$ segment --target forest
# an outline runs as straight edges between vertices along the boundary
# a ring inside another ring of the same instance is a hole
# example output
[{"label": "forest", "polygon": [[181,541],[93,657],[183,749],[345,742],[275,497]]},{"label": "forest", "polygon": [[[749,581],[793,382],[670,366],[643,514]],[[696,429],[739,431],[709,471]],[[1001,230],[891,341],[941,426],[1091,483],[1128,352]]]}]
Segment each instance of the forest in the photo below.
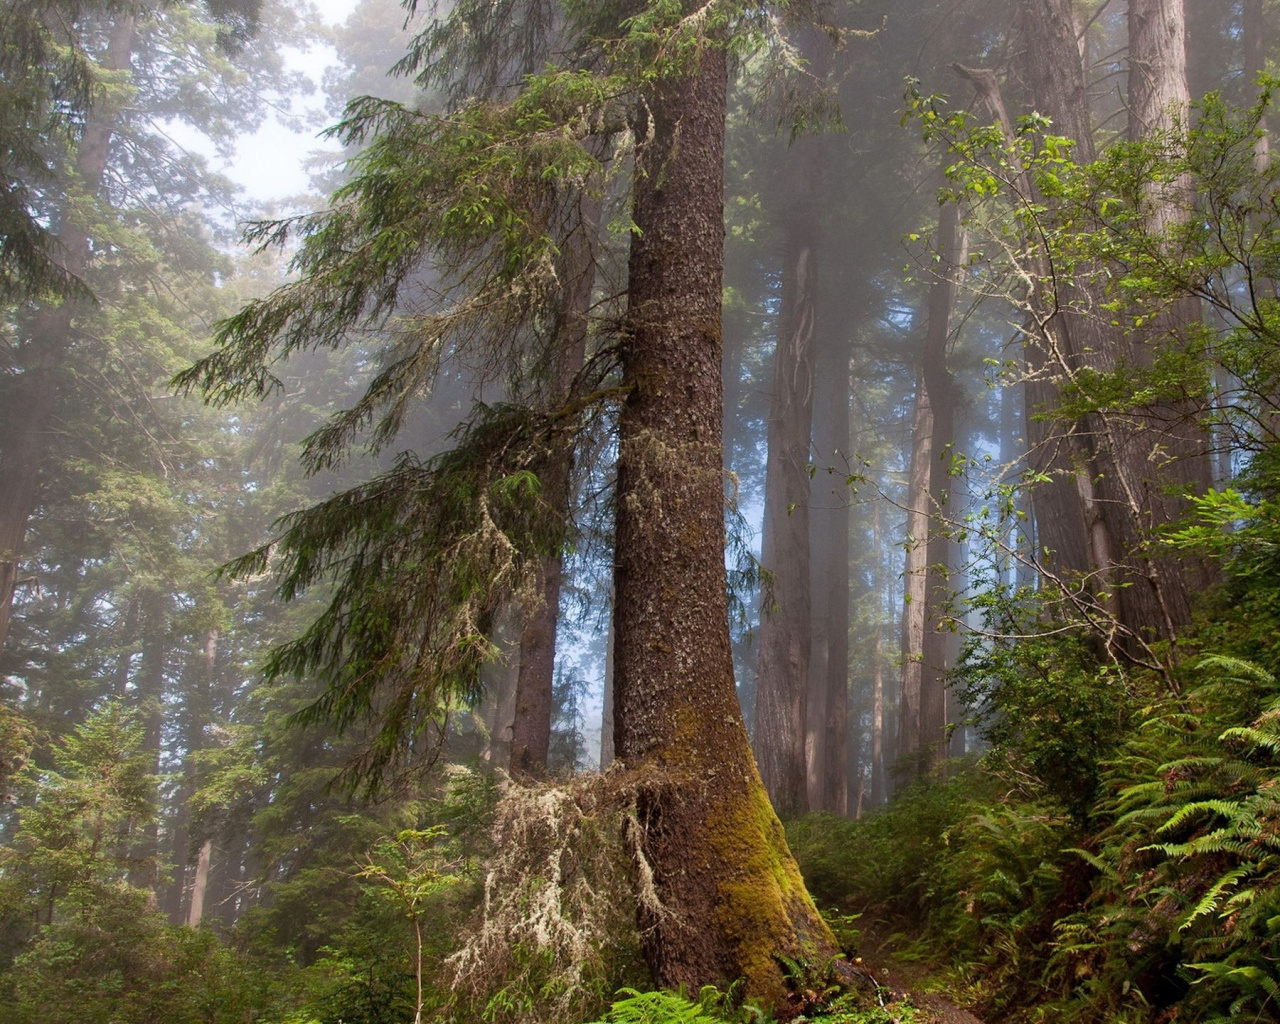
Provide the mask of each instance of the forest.
[{"label": "forest", "polygon": [[326,0],[0,0],[0,1019],[15,1024],[736,1024],[824,1020],[839,1024],[1148,1024],[1280,1020],[1280,165],[1269,138],[1280,65],[1277,0]]}]

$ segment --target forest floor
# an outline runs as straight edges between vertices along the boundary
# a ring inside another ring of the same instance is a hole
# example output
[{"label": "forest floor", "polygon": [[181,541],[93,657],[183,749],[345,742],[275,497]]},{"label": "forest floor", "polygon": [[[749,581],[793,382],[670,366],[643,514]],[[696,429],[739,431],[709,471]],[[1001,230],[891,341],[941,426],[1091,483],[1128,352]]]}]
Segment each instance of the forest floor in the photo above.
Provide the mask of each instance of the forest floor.
[{"label": "forest floor", "polygon": [[957,1005],[943,993],[932,989],[930,982],[930,973],[923,965],[895,960],[887,942],[878,941],[864,933],[860,968],[872,976],[897,999],[905,999],[925,1013],[931,1024],[986,1024],[969,1011]]}]

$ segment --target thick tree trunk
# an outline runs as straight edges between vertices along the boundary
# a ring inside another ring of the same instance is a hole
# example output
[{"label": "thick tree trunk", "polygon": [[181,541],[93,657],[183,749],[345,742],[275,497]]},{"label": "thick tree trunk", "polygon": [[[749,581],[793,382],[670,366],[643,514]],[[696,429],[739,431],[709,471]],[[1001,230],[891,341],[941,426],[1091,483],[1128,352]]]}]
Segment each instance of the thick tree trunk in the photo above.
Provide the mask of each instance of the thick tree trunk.
[{"label": "thick tree trunk", "polygon": [[762,564],[768,578],[762,590],[758,638],[759,670],[755,706],[755,751],[762,778],[778,813],[787,818],[808,810],[806,748],[810,647],[810,488],[809,461],[813,406],[814,272],[814,229],[807,207],[816,166],[813,137],[804,137],[796,143],[794,185],[803,202],[788,218],[771,408],[768,426]]},{"label": "thick tree trunk", "polygon": [[726,66],[724,51],[706,46],[688,76],[660,80],[639,105],[630,267],[628,326],[619,343],[627,398],[620,412],[617,476],[615,650],[616,751],[636,789],[634,844],[645,953],[659,985],[697,991],[701,985],[746,977],[748,996],[778,1005],[785,999],[785,982],[776,954],[824,959],[837,949],[808,896],[753,762],[734,688],[728,628],[724,548],[720,314],[724,232],[722,207]]},{"label": "thick tree trunk", "polygon": [[1129,20],[1128,131],[1130,140],[1138,140],[1154,132],[1168,130],[1176,123],[1185,124],[1190,105],[1190,93],[1187,76],[1186,24],[1183,0],[1129,0]]},{"label": "thick tree trunk", "polygon": [[[27,525],[38,503],[39,482],[47,447],[47,440],[55,420],[59,386],[77,303],[68,301],[42,308],[33,317],[27,339],[17,345],[18,388],[0,390],[0,400],[8,407],[0,420],[0,650],[6,643]],[[102,100],[90,108],[77,155],[75,183],[70,193],[94,198],[101,187],[119,112],[114,102]],[[72,278],[83,278],[89,257],[87,228],[74,202],[66,201],[61,212],[58,251],[62,266]],[[135,15],[119,13],[111,29],[101,67],[107,71],[121,71],[129,67],[135,31]]]}]

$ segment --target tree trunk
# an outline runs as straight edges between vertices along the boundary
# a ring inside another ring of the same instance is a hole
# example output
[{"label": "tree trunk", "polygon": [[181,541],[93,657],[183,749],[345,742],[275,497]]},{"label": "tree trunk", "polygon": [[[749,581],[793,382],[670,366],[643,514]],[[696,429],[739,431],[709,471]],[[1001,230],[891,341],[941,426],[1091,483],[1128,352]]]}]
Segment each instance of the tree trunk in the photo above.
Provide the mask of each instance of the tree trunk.
[{"label": "tree trunk", "polygon": [[1130,140],[1139,140],[1154,132],[1168,130],[1178,123],[1185,124],[1190,109],[1190,92],[1187,77],[1186,24],[1183,0],[1129,0],[1129,17],[1128,132]]},{"label": "tree trunk", "polygon": [[[927,549],[929,526],[929,484],[933,453],[932,444],[933,420],[928,391],[921,378],[918,382],[912,426],[912,447],[908,480],[904,578],[904,600],[901,624],[902,670],[898,703],[898,729],[897,758],[901,761],[919,756],[922,742],[922,718],[924,639],[926,630],[927,596]],[[914,763],[910,768],[912,776],[918,773]]]},{"label": "tree trunk", "polygon": [[184,699],[181,711],[182,780],[177,793],[169,858],[174,873],[168,887],[165,910],[171,921],[177,923],[183,920],[182,908],[190,890],[187,880],[191,867],[192,828],[193,824],[190,805],[197,788],[196,755],[204,746],[205,728],[213,722],[213,695],[217,672],[219,632],[215,627],[206,630],[200,658],[194,666],[189,665],[184,680]]},{"label": "tree trunk", "polygon": [[[36,507],[48,437],[55,420],[58,391],[77,303],[67,301],[42,308],[35,314],[26,340],[17,345],[20,388],[0,392],[0,397],[9,407],[3,420],[4,434],[0,438],[0,649],[6,643],[27,524]],[[67,192],[93,198],[101,188],[119,110],[116,101],[100,100],[89,109],[76,160],[76,184]],[[57,249],[64,270],[73,278],[83,278],[89,257],[87,228],[71,198],[66,199],[58,219],[61,224]],[[130,67],[136,16],[120,13],[112,26],[101,66],[104,71],[121,71]]]},{"label": "tree trunk", "polygon": [[[768,440],[762,554],[762,566],[768,577],[762,589],[759,635],[759,670],[755,706],[755,752],[762,779],[779,814],[788,818],[808,810],[806,748],[810,647],[810,489],[809,460],[813,405],[814,272],[813,225],[802,210],[788,217]],[[806,136],[796,143],[796,192],[809,199],[808,181],[816,169],[811,153],[815,139]]]},{"label": "tree trunk", "polygon": [[[1185,492],[1203,493],[1212,486],[1211,442],[1204,422],[1205,396],[1161,399],[1118,424],[1107,424],[1110,456],[1118,469],[1104,514],[1118,509],[1129,514],[1123,530],[1131,584],[1119,592],[1122,620],[1141,637],[1170,640],[1190,622],[1193,595],[1210,587],[1217,577],[1207,563],[1170,555],[1157,540],[1157,532],[1188,512]],[[1190,111],[1183,0],[1131,0],[1129,11],[1129,133],[1132,140],[1185,127]],[[1188,295],[1129,337],[1119,339],[1101,360],[1107,369],[1125,364],[1143,368],[1151,366],[1157,348],[1180,345],[1201,314],[1199,301]],[[1150,186],[1147,230],[1156,237],[1192,216],[1194,198],[1188,177]]]},{"label": "tree trunk", "polygon": [[[1262,0],[1243,0],[1243,35],[1246,102],[1256,103],[1260,93],[1259,76],[1265,70],[1266,56],[1266,27]],[[1262,133],[1256,144],[1256,166],[1260,172],[1266,169],[1270,159],[1270,140],[1267,119],[1265,114],[1259,125]]]},{"label": "tree trunk", "polygon": [[954,562],[953,534],[955,514],[950,502],[952,449],[955,439],[956,386],[948,365],[948,351],[957,290],[955,276],[963,265],[965,244],[959,221],[959,207],[953,202],[940,207],[936,249],[942,260],[930,290],[927,334],[924,352],[922,378],[932,416],[927,502],[930,516],[926,550],[924,629],[921,655],[920,702],[920,728],[921,772],[927,772],[946,755],[946,680],[951,633],[947,611],[952,599],[949,568]]},{"label": "tree trunk", "polygon": [[611,598],[610,611],[610,618],[606,643],[602,703],[599,769],[604,772],[615,760],[614,732],[614,633],[612,617],[613,602]]},{"label": "tree trunk", "polygon": [[620,411],[616,514],[615,696],[616,750],[636,790],[636,819],[632,828],[644,951],[659,986],[698,988],[745,976],[747,996],[780,1006],[787,992],[777,954],[823,960],[837,950],[831,935],[812,905],[754,765],[734,688],[727,611],[722,453],[721,304],[724,229],[722,200],[727,71],[724,51],[707,45],[688,75],[658,80],[638,106],[631,252],[627,320],[619,345],[627,397]]},{"label": "tree trunk", "polygon": [[847,815],[849,802],[848,678],[849,586],[849,490],[847,486],[850,424],[848,354],[833,333],[827,334],[817,354],[815,380],[814,442],[818,461],[811,487],[812,522],[811,574],[813,636],[810,669],[808,767],[810,808]]},{"label": "tree trunk", "polygon": [[495,616],[492,639],[499,652],[497,659],[481,667],[481,680],[483,696],[480,708],[480,715],[488,735],[481,748],[481,758],[496,766],[509,766],[511,759],[512,739],[516,714],[516,696],[520,657],[519,637],[520,629],[515,610],[509,605],[505,605]]},{"label": "tree trunk", "polygon": [[[890,789],[887,773],[886,739],[888,735],[886,725],[887,714],[884,665],[883,604],[881,599],[880,572],[876,571],[870,584],[875,605],[873,617],[872,658],[871,672],[872,678],[871,745],[871,760],[869,768],[871,779],[871,804],[877,807],[887,801]],[[882,513],[880,503],[874,503],[872,510],[872,549],[875,554],[877,569],[880,563],[882,547],[881,531]]]},{"label": "tree trunk", "polygon": [[190,900],[186,922],[189,928],[198,928],[202,924],[211,865],[213,846],[213,840],[207,837],[202,843],[199,850],[191,890]]},{"label": "tree trunk", "polygon": [[[562,551],[544,557],[540,572],[540,591],[536,605],[527,610],[521,641],[510,766],[514,773],[536,777],[545,774],[550,746],[557,630],[563,567]],[[594,239],[599,220],[599,203],[583,198],[579,204],[579,215],[562,246],[561,279],[565,281],[550,392],[553,405],[570,400],[585,360],[592,293],[595,278]],[[564,442],[549,454],[542,475],[543,499],[568,518],[574,467],[572,445]]]}]

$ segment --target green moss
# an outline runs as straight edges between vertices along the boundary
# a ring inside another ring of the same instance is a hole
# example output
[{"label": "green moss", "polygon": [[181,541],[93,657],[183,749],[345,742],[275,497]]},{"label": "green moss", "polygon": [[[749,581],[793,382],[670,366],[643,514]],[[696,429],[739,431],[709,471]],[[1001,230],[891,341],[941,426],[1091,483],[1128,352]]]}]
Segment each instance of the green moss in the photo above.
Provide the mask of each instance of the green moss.
[{"label": "green moss", "polygon": [[[735,866],[722,877],[716,914],[718,931],[738,953],[738,969],[746,979],[748,996],[768,1005],[780,1005],[787,997],[786,981],[776,956],[782,954],[795,959],[829,958],[838,948],[834,938],[816,911],[762,784],[755,777],[747,792],[735,800],[727,802],[708,820],[709,844],[721,863]],[[779,948],[779,936],[787,936],[788,946]]]}]

